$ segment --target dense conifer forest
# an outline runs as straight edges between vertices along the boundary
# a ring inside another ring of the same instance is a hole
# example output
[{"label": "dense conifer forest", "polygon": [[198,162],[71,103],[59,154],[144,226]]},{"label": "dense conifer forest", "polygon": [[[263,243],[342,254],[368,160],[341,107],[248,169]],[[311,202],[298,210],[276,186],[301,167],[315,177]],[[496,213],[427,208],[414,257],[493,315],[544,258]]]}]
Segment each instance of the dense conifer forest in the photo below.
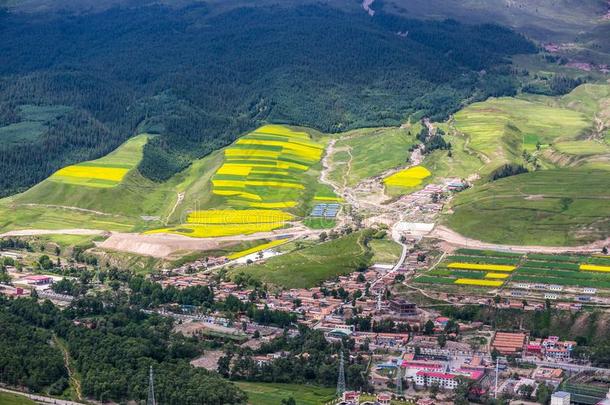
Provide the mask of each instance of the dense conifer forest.
[{"label": "dense conifer forest", "polygon": [[[440,120],[459,108],[465,102],[515,93],[517,85],[509,64],[509,55],[536,52],[533,43],[509,30],[495,25],[464,25],[455,21],[427,22],[390,17],[381,13],[372,18],[365,14],[350,14],[323,6],[244,8],[218,14],[203,3],[180,8],[157,6],[115,8],[97,13],[75,15],[61,14],[16,14],[0,11],[0,169],[0,195],[7,195],[31,186],[64,165],[104,155],[140,130],[160,134],[147,145],[139,171],[153,180],[163,180],[187,166],[189,162],[231,142],[235,137],[264,121],[306,125],[325,131],[340,131],[356,127],[399,124],[410,117],[428,116]],[[69,107],[66,113],[49,118],[18,142],[7,142],[11,129],[26,125],[33,119],[22,112],[25,105]]]}]

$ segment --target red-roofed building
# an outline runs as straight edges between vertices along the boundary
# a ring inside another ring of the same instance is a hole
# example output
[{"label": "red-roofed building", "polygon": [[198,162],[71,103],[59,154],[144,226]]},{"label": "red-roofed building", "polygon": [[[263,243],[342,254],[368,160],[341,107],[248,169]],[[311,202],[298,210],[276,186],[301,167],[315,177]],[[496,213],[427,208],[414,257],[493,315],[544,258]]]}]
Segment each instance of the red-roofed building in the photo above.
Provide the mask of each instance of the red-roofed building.
[{"label": "red-roofed building", "polygon": [[32,276],[27,276],[22,279],[31,285],[43,285],[52,284],[53,282],[53,278],[49,276],[41,275],[30,275]]},{"label": "red-roofed building", "polygon": [[392,396],[388,393],[381,393],[377,395],[376,399],[378,404],[385,405],[390,405],[391,403]]}]

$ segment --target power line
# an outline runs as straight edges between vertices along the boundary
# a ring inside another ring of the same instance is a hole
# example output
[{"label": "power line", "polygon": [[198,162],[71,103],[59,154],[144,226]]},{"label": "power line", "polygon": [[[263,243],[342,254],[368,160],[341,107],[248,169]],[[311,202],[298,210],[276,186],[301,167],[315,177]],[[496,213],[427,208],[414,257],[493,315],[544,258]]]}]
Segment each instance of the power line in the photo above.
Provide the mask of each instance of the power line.
[{"label": "power line", "polygon": [[157,405],[155,398],[154,387],[154,379],[153,368],[151,364],[149,372],[149,383],[148,392],[147,405]]},{"label": "power line", "polygon": [[346,390],[345,374],[344,369],[344,364],[343,345],[340,352],[339,371],[336,393],[338,397],[341,397]]}]

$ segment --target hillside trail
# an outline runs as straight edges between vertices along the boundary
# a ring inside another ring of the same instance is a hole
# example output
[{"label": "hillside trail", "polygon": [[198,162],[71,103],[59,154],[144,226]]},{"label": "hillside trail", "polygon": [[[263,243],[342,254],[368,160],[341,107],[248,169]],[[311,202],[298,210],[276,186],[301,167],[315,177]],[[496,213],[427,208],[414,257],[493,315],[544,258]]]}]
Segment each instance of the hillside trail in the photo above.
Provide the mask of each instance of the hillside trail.
[{"label": "hillside trail", "polygon": [[103,212],[95,210],[82,208],[78,207],[61,205],[47,204],[29,203],[22,204],[20,205],[36,207],[53,208],[57,208],[82,212],[105,216],[119,216],[117,215]]},{"label": "hillside trail", "polygon": [[75,228],[73,229],[58,229],[54,230],[42,229],[28,229],[8,231],[4,233],[0,234],[0,238],[8,237],[31,236],[53,235],[58,234],[66,235],[85,236],[90,236],[110,234],[111,232],[105,230],[93,229],[83,229]]},{"label": "hillside trail", "polygon": [[165,221],[165,225],[167,225],[170,219],[179,205],[180,205],[183,200],[184,200],[185,194],[184,192],[178,192],[177,195],[177,199],[170,212],[167,216]]},{"label": "hillside trail", "polygon": [[62,341],[55,335],[53,335],[53,340],[54,342],[62,352],[64,360],[64,365],[68,373],[69,379],[69,384],[73,389],[76,396],[77,401],[82,401],[83,399],[81,384],[80,380],[77,377],[75,372],[72,367],[71,362],[70,355],[68,349]]},{"label": "hillside trail", "polygon": [[594,253],[598,252],[606,245],[610,244],[610,238],[594,242],[586,245],[557,247],[549,246],[521,245],[495,244],[472,239],[464,236],[442,225],[437,225],[431,233],[425,237],[439,239],[452,245],[469,248],[489,250],[510,251],[521,253],[535,252],[552,254],[569,252]]}]

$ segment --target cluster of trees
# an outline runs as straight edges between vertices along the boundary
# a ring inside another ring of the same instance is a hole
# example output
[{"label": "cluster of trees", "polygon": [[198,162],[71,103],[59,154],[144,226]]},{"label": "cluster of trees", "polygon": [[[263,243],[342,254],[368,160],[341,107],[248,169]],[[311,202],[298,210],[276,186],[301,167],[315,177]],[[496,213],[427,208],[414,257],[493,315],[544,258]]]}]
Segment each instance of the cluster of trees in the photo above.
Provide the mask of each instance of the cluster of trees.
[{"label": "cluster of trees", "polygon": [[[157,400],[161,403],[199,404],[218,404],[222,403],[243,404],[246,400],[246,395],[233,385],[221,379],[216,373],[194,368],[189,364],[189,360],[203,352],[197,340],[172,334],[172,319],[146,315],[138,310],[123,306],[104,305],[100,300],[89,297],[82,300],[75,300],[67,310],[62,312],[47,301],[40,305],[33,299],[6,300],[0,297],[0,381],[13,385],[22,385],[39,392],[46,391],[60,394],[67,385],[67,375],[62,355],[58,348],[49,344],[54,335],[60,338],[66,343],[75,367],[81,378],[83,394],[100,401],[109,400],[120,402],[146,400],[148,383],[148,368],[154,366]],[[88,316],[95,316],[90,320],[84,321],[87,325],[78,325],[74,321],[86,306]]]},{"label": "cluster of trees", "polygon": [[185,167],[189,162],[231,142],[238,135],[268,121],[312,126],[326,132],[366,126],[397,125],[410,115],[440,120],[461,107],[463,100],[479,100],[491,95],[508,95],[516,92],[516,83],[508,66],[510,54],[536,52],[533,44],[513,31],[493,25],[466,25],[453,21],[422,22],[378,13],[373,20],[362,13],[350,14],[321,5],[271,8],[251,7],[219,13],[203,2],[183,8],[154,5],[72,15],[59,14],[39,19],[31,15],[0,13],[3,39],[0,45],[0,126],[24,120],[20,107],[26,104],[69,106],[67,112],[49,121],[43,134],[29,141],[0,144],[0,194],[18,191],[46,177],[61,166],[106,154],[135,132],[144,131],[160,135],[145,146],[140,172],[154,180],[163,180]]},{"label": "cluster of trees", "polygon": [[144,307],[158,306],[171,303],[209,308],[212,308],[214,304],[214,292],[207,286],[190,286],[183,289],[179,289],[173,286],[163,288],[161,284],[145,278],[139,274],[130,278],[128,285],[131,290],[130,299],[131,303]]},{"label": "cluster of trees", "polygon": [[499,179],[529,172],[527,168],[522,165],[515,163],[508,163],[503,165],[491,172],[489,176],[491,181],[495,181]]},{"label": "cluster of trees", "polygon": [[436,128],[435,134],[430,134],[428,127],[424,125],[421,130],[416,137],[424,146],[424,153],[429,153],[435,150],[450,150],[452,147],[451,143],[446,141],[443,137],[445,134],[441,128]]},{"label": "cluster of trees", "polygon": [[582,78],[574,78],[562,75],[556,74],[551,77],[536,77],[530,82],[524,85],[522,90],[529,93],[553,96],[563,95],[568,93],[578,86],[585,82],[586,80]]},{"label": "cluster of trees", "polygon": [[[61,393],[67,384],[67,373],[65,369],[61,352],[56,348],[49,345],[53,335],[50,331],[37,328],[24,322],[20,317],[13,314],[5,308],[6,300],[0,296],[0,382],[16,386],[22,386],[34,391],[48,390],[56,394]],[[44,308],[45,313],[48,313],[48,308]]]},{"label": "cluster of trees", "polygon": [[[238,347],[226,349],[224,356],[219,360],[219,372],[227,378],[252,381],[305,384],[312,383],[317,385],[330,386],[335,385],[338,373],[339,357],[340,350],[344,350],[346,380],[347,386],[353,389],[368,389],[368,384],[365,375],[367,363],[363,358],[359,357],[350,360],[348,348],[353,346],[353,340],[328,344],[322,332],[300,327],[298,335],[292,336],[286,333],[268,343],[264,343],[258,350]],[[252,356],[283,352],[281,357],[271,360],[268,364],[258,365]]]}]

